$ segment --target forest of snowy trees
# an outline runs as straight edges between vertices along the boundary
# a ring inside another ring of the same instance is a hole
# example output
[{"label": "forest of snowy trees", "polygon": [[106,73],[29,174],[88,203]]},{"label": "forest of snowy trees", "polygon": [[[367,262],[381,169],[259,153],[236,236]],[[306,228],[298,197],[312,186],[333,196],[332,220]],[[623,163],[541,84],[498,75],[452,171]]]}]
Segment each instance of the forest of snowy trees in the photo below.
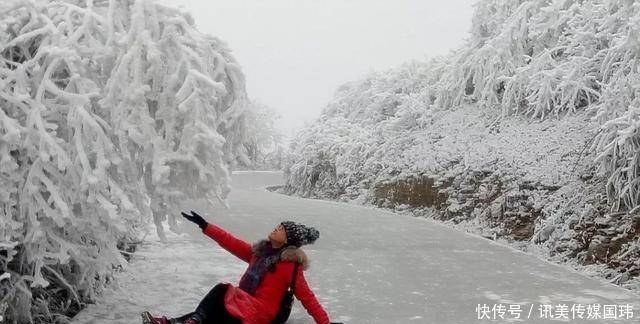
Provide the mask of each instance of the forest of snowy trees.
[{"label": "forest of snowy trees", "polygon": [[[252,164],[252,158],[264,155],[261,149],[273,143],[272,119],[262,116],[266,111],[253,109],[247,98],[244,76],[226,44],[220,39],[198,32],[190,15],[150,1],[107,0],[17,0],[0,2],[0,194],[0,314],[7,323],[62,323],[97,296],[123,265],[129,254],[155,222],[159,237],[164,237],[163,220],[175,226],[175,214],[186,201],[223,202],[230,190],[229,175],[234,166]],[[251,128],[262,129],[257,142]]]},{"label": "forest of snowy trees", "polygon": [[299,132],[292,142],[290,155],[285,166],[286,184],[282,191],[290,194],[371,204],[427,215],[460,224],[491,237],[505,236],[522,248],[543,249],[545,256],[560,262],[576,262],[575,267],[590,265],[611,281],[640,291],[640,65],[640,2],[629,0],[574,1],[570,0],[482,0],[476,3],[471,32],[464,46],[444,57],[433,58],[427,62],[411,62],[387,71],[373,73],[360,80],[342,85],[315,123]]}]

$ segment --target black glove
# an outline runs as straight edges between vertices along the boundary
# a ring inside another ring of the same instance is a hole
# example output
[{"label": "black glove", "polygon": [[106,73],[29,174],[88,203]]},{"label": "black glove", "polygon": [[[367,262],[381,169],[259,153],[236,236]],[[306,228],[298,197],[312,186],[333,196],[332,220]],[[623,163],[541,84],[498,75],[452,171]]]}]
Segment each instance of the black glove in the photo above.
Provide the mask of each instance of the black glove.
[{"label": "black glove", "polygon": [[188,220],[196,224],[203,230],[205,229],[208,223],[205,219],[192,210],[191,212],[192,215],[189,215],[183,212],[181,212],[182,216],[186,218]]}]

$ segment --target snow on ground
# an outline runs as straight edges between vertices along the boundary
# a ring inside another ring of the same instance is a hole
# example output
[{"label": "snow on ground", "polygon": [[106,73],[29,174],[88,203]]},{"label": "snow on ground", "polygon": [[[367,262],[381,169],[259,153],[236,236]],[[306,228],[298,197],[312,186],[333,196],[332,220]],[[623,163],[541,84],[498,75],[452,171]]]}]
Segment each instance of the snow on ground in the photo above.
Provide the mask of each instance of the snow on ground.
[{"label": "snow on ground", "polygon": [[[233,175],[234,189],[229,197],[231,209],[199,210],[207,219],[250,241],[261,239],[281,220],[299,221],[318,228],[322,234],[316,244],[305,248],[312,261],[307,277],[316,294],[331,316],[332,320],[350,323],[492,323],[499,322],[548,323],[566,322],[577,323],[636,323],[640,315],[640,296],[620,288],[543,261],[535,257],[488,240],[446,227],[428,219],[402,216],[382,210],[339,203],[292,197],[266,191],[264,186],[282,183],[281,173],[256,173],[244,172]],[[243,263],[221,249],[191,224],[184,224],[185,234],[171,236],[166,244],[151,240],[136,252],[127,270],[119,274],[120,288],[112,287],[97,305],[91,305],[77,316],[72,323],[137,323],[142,310],[175,316],[192,310],[211,287],[221,281],[237,283],[245,267]],[[624,305],[631,305],[634,317],[630,319],[572,319],[571,307],[581,305],[585,308],[583,317],[587,317],[587,306]],[[520,306],[520,319],[507,311],[501,320],[490,311],[481,320],[476,309],[478,305],[492,308],[501,304],[508,309]],[[568,320],[541,319],[539,308],[552,307],[550,315],[562,314],[559,304],[568,306]],[[297,301],[289,324],[313,323]]]},{"label": "snow on ground", "polygon": [[[560,117],[541,120],[534,120],[518,115],[497,119],[497,112],[471,105],[465,105],[456,110],[441,111],[433,115],[431,126],[412,135],[417,145],[404,152],[402,162],[406,163],[405,172],[415,174],[427,170],[446,168],[450,161],[460,159],[467,170],[494,170],[506,176],[547,184],[564,184],[577,175],[574,171],[577,163],[579,167],[589,160],[583,155],[579,156],[586,143],[593,135],[598,126],[590,119],[587,113],[581,112]],[[384,161],[391,164],[398,160]]]}]

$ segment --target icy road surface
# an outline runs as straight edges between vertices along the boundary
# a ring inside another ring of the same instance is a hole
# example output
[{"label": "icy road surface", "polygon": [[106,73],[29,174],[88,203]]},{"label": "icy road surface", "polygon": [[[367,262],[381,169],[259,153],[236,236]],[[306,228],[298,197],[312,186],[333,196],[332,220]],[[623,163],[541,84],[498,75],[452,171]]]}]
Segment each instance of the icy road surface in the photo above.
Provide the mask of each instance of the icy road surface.
[{"label": "icy road surface", "polygon": [[[238,172],[233,175],[233,190],[229,197],[230,209],[204,210],[194,206],[205,218],[252,242],[263,238],[282,220],[298,221],[318,228],[321,234],[316,244],[304,247],[312,262],[305,276],[334,321],[363,324],[422,323],[440,324],[461,323],[640,323],[640,297],[628,291],[476,236],[457,231],[431,220],[398,215],[380,210],[338,203],[291,197],[267,191],[266,186],[282,183],[282,174],[273,172]],[[136,252],[126,272],[119,273],[120,286],[107,290],[98,304],[89,306],[74,318],[73,323],[121,324],[140,323],[139,314],[142,310],[174,316],[191,311],[210,288],[219,282],[237,283],[246,265],[232,256],[207,237],[194,225],[184,223],[185,234],[170,236],[167,244],[152,238]],[[289,324],[314,323],[297,300]],[[599,319],[587,319],[594,306],[599,308]],[[633,319],[619,311],[630,304]],[[571,309],[584,307],[581,320]],[[501,303],[505,310],[502,314],[493,312]],[[478,305],[487,307],[487,312],[478,312]]]}]

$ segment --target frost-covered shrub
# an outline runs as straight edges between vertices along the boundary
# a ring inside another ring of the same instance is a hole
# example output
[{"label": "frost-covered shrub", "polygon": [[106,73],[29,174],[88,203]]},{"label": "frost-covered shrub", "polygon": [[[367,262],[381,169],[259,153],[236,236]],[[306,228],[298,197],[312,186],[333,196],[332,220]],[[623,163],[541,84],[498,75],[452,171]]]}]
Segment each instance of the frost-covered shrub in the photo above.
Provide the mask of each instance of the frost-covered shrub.
[{"label": "frost-covered shrub", "polygon": [[[303,136],[304,142],[291,142],[289,159],[292,157],[296,159],[285,162],[286,167],[285,173],[289,175],[289,179],[285,185],[285,190],[289,191],[293,190],[297,194],[305,196],[315,196],[314,188],[327,188],[328,192],[320,196],[336,198],[340,190],[337,186],[336,164],[335,157],[339,154],[342,141],[338,140],[337,138],[348,140],[352,139],[345,128],[340,126],[340,124],[346,124],[344,118],[336,118],[331,121],[333,127],[321,128],[312,128],[306,131],[316,136]],[[290,186],[291,182],[295,183],[295,187]],[[327,133],[322,131],[327,129]]]},{"label": "frost-covered shrub", "polygon": [[503,115],[521,111],[529,116],[543,118],[549,114],[558,115],[587,107],[596,113],[595,118],[603,123],[601,131],[592,147],[599,155],[595,162],[599,164],[601,173],[608,178],[607,190],[612,209],[632,209],[640,205],[640,173],[638,163],[638,127],[640,120],[637,110],[638,104],[640,37],[640,4],[636,1],[582,1],[560,0],[499,1],[487,0],[478,3],[474,16],[471,40],[453,58],[451,68],[445,73],[437,103],[448,108],[453,108],[470,99],[488,107],[501,106]]},{"label": "frost-covered shrub", "polygon": [[[607,51],[602,63],[603,83],[603,91],[602,98],[593,108],[597,113],[596,118],[604,122],[592,149],[599,154],[596,160],[599,166],[600,173],[608,177],[607,186],[607,194],[613,209],[628,209],[637,210],[640,205],[640,2],[631,4],[628,0],[617,10],[623,12],[623,18],[630,18],[621,32],[609,41],[610,50]],[[608,18],[612,25],[616,21],[612,18]]]},{"label": "frost-covered shrub", "polygon": [[196,31],[192,19],[176,10],[142,0],[67,0],[63,1],[21,0],[0,3],[0,218],[0,310],[6,305],[5,321],[23,323],[56,323],[65,321],[65,314],[81,308],[84,303],[92,300],[110,278],[113,269],[124,264],[117,244],[138,239],[151,218],[158,224],[167,213],[175,214],[179,202],[187,198],[224,199],[229,191],[227,166],[243,154],[242,144],[247,131],[244,122],[246,95],[243,75],[224,42]]},{"label": "frost-covered shrub", "polygon": [[415,63],[404,64],[401,68],[371,75],[362,81],[343,85],[336,93],[336,99],[325,108],[317,123],[298,133],[289,150],[291,155],[284,170],[287,177],[285,191],[299,195],[336,198],[344,193],[352,199],[361,194],[360,189],[369,188],[371,174],[377,174],[383,171],[392,172],[393,166],[379,163],[401,154],[403,149],[407,147],[406,138],[397,136],[405,130],[422,125],[425,121],[423,114],[414,108],[429,104],[431,93],[422,91],[426,83],[436,77],[426,73],[425,64]]}]

